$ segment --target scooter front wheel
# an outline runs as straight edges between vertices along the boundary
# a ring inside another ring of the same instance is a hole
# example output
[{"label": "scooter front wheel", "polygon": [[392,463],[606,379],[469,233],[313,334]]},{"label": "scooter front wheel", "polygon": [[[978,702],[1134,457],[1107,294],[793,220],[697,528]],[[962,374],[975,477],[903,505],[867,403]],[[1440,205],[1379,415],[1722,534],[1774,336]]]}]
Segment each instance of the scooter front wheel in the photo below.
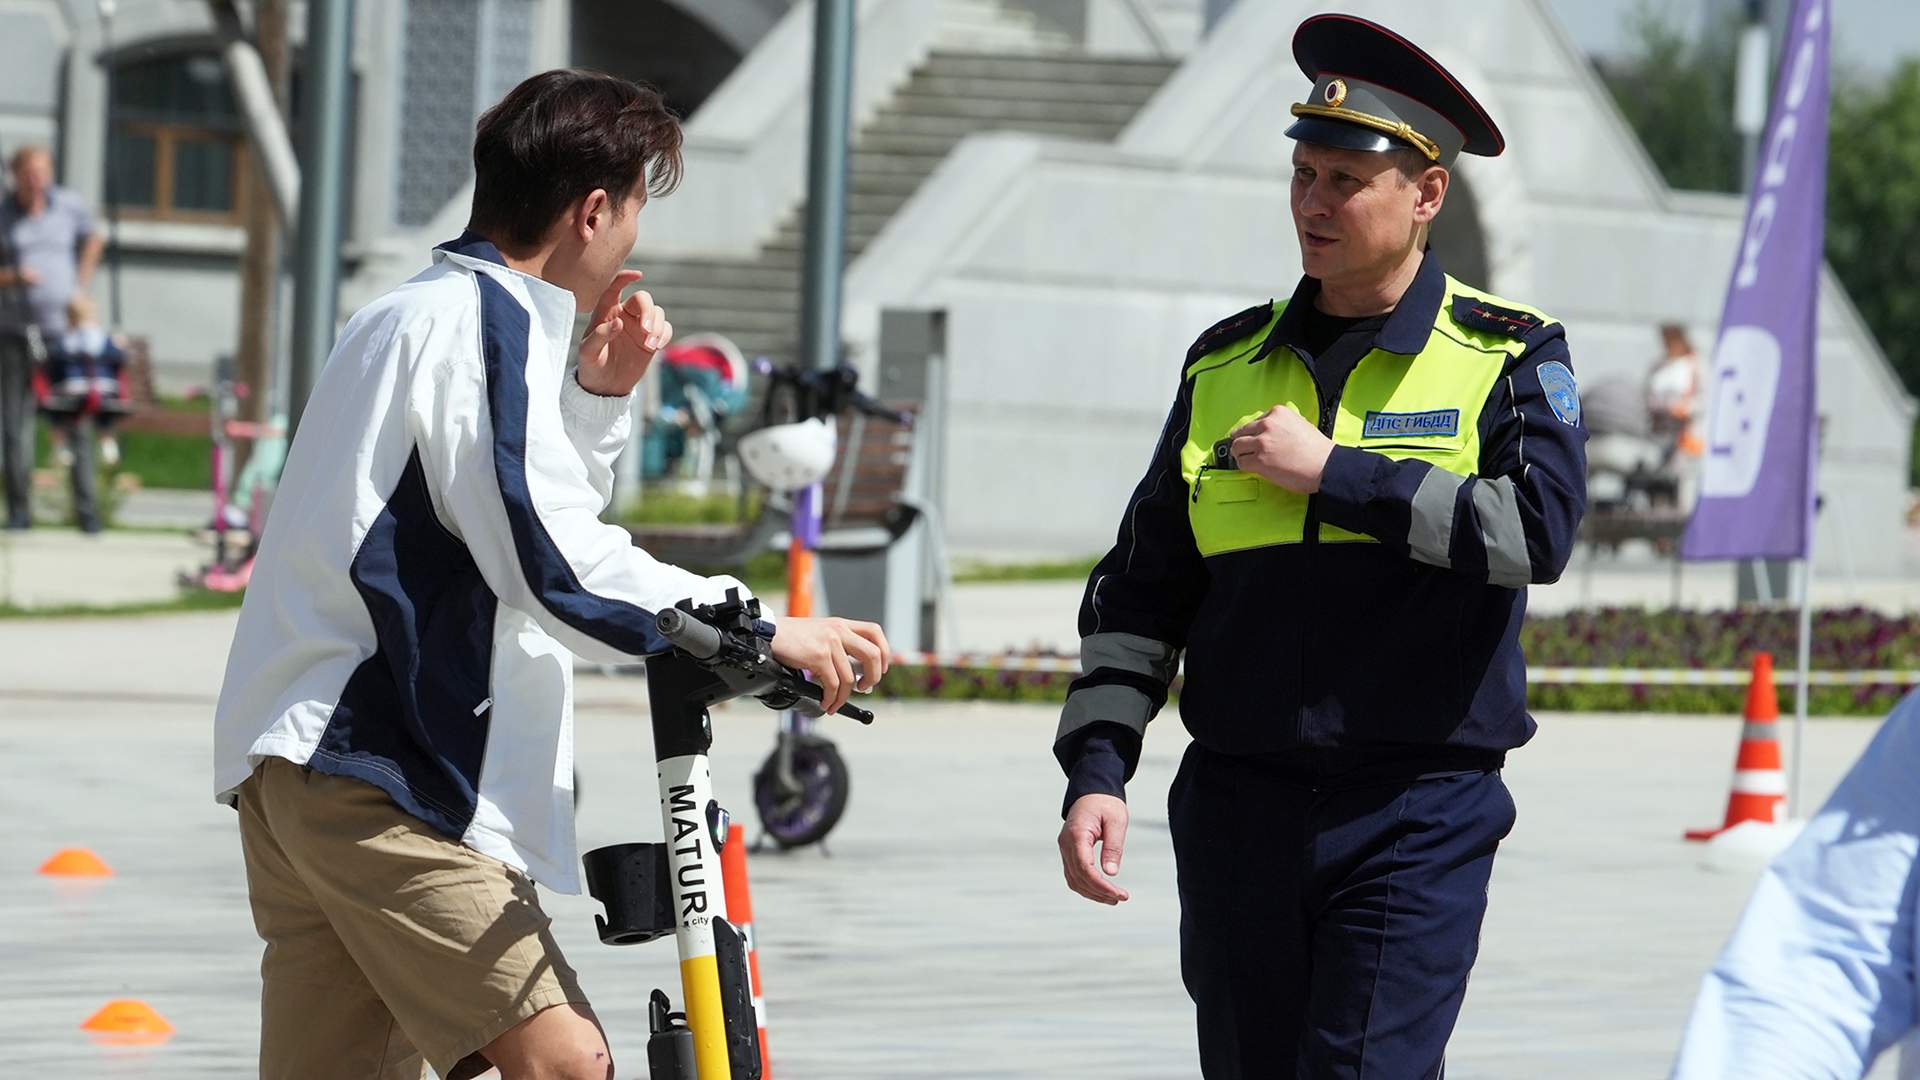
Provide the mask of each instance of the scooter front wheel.
[{"label": "scooter front wheel", "polygon": [[764,830],[782,848],[802,847],[822,840],[837,824],[845,810],[849,795],[850,773],[833,742],[816,735],[795,735],[792,750],[792,783],[783,782],[779,771],[781,750],[777,747],[754,775],[754,801]]}]

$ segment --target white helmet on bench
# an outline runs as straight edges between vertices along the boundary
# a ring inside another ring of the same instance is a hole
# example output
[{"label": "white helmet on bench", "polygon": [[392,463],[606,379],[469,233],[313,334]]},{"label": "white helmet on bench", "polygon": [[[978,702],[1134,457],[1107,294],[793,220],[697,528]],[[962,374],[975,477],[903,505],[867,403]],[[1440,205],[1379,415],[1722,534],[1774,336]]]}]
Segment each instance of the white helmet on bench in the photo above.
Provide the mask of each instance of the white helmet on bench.
[{"label": "white helmet on bench", "polygon": [[836,453],[836,430],[818,417],[800,421],[766,427],[741,436],[738,446],[739,456],[751,477],[776,492],[792,492],[823,480],[831,469]]}]

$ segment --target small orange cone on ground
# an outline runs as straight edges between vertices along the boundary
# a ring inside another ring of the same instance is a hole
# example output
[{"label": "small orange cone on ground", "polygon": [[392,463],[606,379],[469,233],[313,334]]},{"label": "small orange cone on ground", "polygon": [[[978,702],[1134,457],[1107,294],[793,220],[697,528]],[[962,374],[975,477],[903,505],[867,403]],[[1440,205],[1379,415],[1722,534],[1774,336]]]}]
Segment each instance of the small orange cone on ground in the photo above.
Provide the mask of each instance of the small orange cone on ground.
[{"label": "small orange cone on ground", "polygon": [[38,872],[43,875],[91,877],[112,876],[113,872],[109,866],[92,851],[82,848],[70,848],[58,852],[43,864]]},{"label": "small orange cone on ground", "polygon": [[1779,714],[1771,654],[1762,652],[1754,656],[1745,710],[1745,723],[1737,756],[1725,819],[1722,827],[1688,830],[1685,835],[1688,840],[1705,841],[1738,824],[1750,821],[1772,824],[1784,822],[1786,784],[1776,723]]},{"label": "small orange cone on ground", "polygon": [[123,999],[109,1002],[81,1025],[83,1029],[99,1035],[116,1036],[164,1036],[172,1034],[175,1028],[150,1006],[139,1000]]}]

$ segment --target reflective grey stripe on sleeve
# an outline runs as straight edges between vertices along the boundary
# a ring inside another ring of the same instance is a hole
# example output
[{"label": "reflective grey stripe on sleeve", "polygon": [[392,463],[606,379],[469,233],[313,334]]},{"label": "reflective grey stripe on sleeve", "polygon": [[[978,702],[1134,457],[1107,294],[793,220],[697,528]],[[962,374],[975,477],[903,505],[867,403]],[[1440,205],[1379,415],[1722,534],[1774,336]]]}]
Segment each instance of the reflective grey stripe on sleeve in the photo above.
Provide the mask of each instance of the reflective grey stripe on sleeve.
[{"label": "reflective grey stripe on sleeve", "polygon": [[1152,708],[1151,700],[1138,689],[1120,684],[1106,684],[1079,689],[1071,693],[1067,699],[1056,735],[1055,743],[1076,730],[1096,722],[1110,722],[1125,725],[1144,737]]},{"label": "reflective grey stripe on sleeve", "polygon": [[1409,534],[1410,554],[1417,560],[1444,568],[1451,568],[1450,551],[1457,492],[1466,478],[1441,468],[1431,467],[1417,489],[1412,501]]},{"label": "reflective grey stripe on sleeve", "polygon": [[1129,633],[1112,632],[1091,634],[1081,640],[1081,671],[1087,674],[1104,667],[1150,677],[1164,684],[1170,683],[1177,669],[1178,653],[1170,646],[1157,640]]},{"label": "reflective grey stripe on sleeve", "polygon": [[1512,481],[1504,477],[1478,480],[1472,494],[1474,508],[1480,521],[1487,558],[1489,583],[1506,587],[1520,587],[1528,584],[1532,577],[1524,530],[1518,506],[1517,492]]}]

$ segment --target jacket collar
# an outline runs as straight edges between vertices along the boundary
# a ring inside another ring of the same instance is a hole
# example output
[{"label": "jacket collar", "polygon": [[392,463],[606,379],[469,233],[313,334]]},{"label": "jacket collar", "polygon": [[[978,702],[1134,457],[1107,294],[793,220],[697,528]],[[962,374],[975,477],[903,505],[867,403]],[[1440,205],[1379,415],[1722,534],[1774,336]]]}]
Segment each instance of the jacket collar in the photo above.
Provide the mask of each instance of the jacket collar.
[{"label": "jacket collar", "polygon": [[[1445,272],[1430,247],[1425,252],[1415,277],[1374,337],[1373,348],[1403,355],[1416,355],[1424,350],[1447,292]],[[1280,345],[1299,346],[1304,342],[1309,309],[1322,286],[1318,279],[1303,276],[1284,310],[1255,358],[1262,359]]]},{"label": "jacket collar", "polygon": [[455,239],[436,246],[433,252],[435,261],[447,260],[477,272],[486,273],[508,286],[517,298],[535,308],[543,326],[562,340],[571,334],[577,303],[572,292],[536,276],[509,267],[495,243],[468,229]]}]

